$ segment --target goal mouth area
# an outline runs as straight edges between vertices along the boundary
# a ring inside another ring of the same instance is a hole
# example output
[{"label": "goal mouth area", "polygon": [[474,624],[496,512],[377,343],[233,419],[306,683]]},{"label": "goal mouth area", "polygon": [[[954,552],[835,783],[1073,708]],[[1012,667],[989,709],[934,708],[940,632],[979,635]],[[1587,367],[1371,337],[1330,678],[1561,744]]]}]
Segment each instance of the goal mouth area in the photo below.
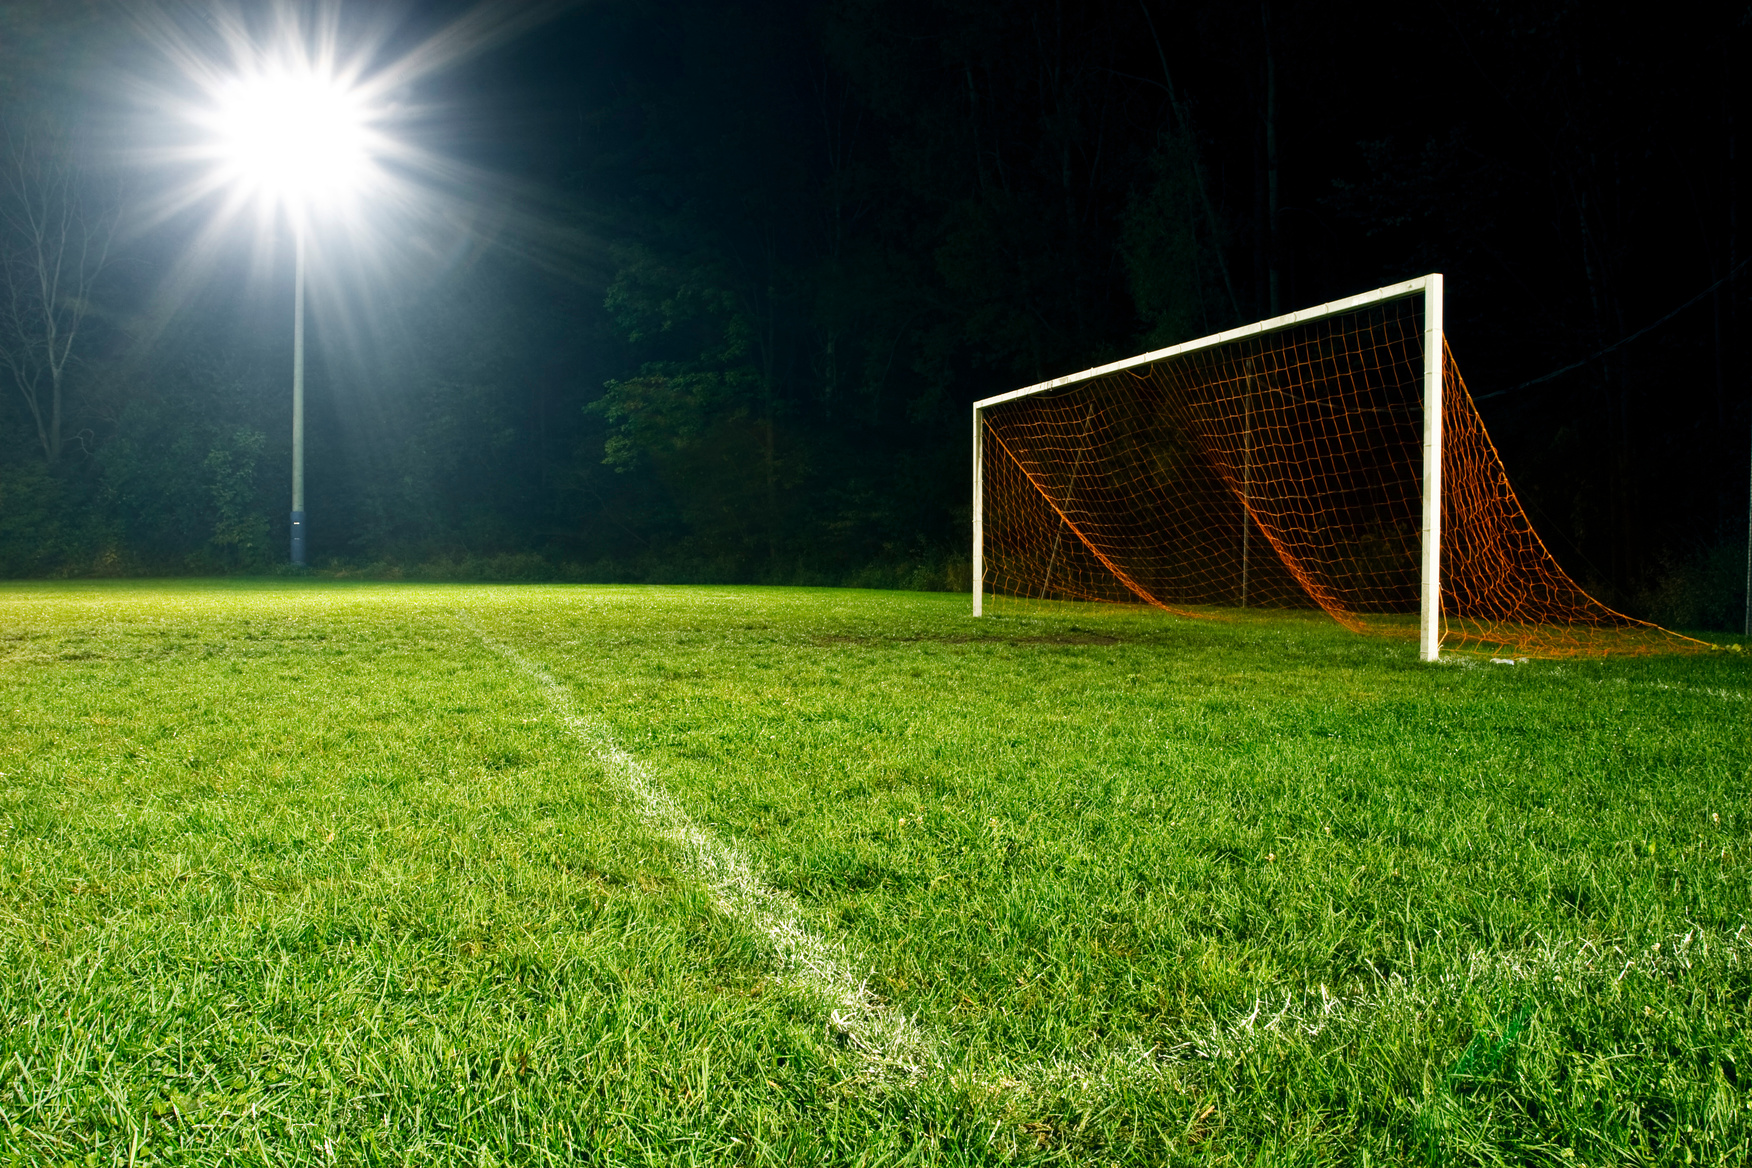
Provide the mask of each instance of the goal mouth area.
[{"label": "goal mouth area", "polygon": [[1426,660],[1439,648],[1527,656],[1585,656],[1698,651],[1707,645],[1609,609],[1573,582],[1550,554],[1520,504],[1439,328],[1440,276],[1428,276],[986,399],[975,404],[975,612],[984,593],[1024,599],[1143,604],[1206,620],[1224,609],[1321,609],[1352,632],[1421,637]]}]

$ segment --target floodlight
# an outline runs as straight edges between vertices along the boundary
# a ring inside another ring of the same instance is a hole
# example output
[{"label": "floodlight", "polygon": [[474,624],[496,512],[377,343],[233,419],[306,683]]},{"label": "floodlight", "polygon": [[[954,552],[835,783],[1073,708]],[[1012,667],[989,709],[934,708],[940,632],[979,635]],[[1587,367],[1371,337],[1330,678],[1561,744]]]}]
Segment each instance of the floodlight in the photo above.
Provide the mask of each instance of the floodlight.
[{"label": "floodlight", "polygon": [[362,99],[333,77],[311,70],[286,69],[266,72],[233,82],[220,91],[213,121],[221,172],[230,182],[261,197],[285,203],[296,212],[355,189],[362,182],[370,162],[367,114]]},{"label": "floodlight", "polygon": [[344,77],[294,56],[289,64],[266,64],[209,89],[212,101],[205,118],[216,183],[262,203],[270,210],[284,205],[295,235],[292,469],[290,527],[290,561],[303,566],[307,555],[304,498],[304,345],[305,235],[313,212],[359,191],[370,177],[375,141],[370,126],[371,112],[364,97]]},{"label": "floodlight", "polygon": [[[166,220],[204,204],[214,212],[201,242],[215,248],[225,230],[245,216],[255,219],[258,264],[274,251],[276,239],[289,227],[293,254],[291,561],[301,565],[305,560],[303,410],[306,266],[336,255],[360,263],[373,255],[372,230],[395,210],[427,211],[428,180],[455,186],[465,169],[443,161],[402,135],[430,114],[417,83],[539,22],[557,8],[548,0],[516,5],[469,4],[467,14],[410,41],[396,5],[346,5],[346,0],[262,0],[245,4],[216,0],[202,5],[140,5],[139,28],[165,55],[168,84],[140,82],[142,102],[167,114],[142,125],[143,137],[164,139],[140,153],[174,163],[185,172],[164,196],[159,214]],[[313,232],[336,232],[329,248],[308,247]]]}]

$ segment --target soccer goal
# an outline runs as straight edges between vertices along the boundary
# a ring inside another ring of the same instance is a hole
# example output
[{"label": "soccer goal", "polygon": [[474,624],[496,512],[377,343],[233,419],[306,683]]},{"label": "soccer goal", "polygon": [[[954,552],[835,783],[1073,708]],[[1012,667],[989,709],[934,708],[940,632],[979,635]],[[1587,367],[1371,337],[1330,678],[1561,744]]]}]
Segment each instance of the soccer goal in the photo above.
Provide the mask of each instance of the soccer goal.
[{"label": "soccer goal", "polygon": [[1513,653],[1563,655],[1684,650],[1702,645],[1619,613],[1595,600],[1569,578],[1532,530],[1443,338],[1443,276],[1432,274],[978,401],[973,408],[973,612],[982,615],[987,597],[1143,603],[1193,616],[1221,616],[1224,609],[1318,607],[1352,631],[1417,637],[1423,660],[1436,660],[1443,645]]}]

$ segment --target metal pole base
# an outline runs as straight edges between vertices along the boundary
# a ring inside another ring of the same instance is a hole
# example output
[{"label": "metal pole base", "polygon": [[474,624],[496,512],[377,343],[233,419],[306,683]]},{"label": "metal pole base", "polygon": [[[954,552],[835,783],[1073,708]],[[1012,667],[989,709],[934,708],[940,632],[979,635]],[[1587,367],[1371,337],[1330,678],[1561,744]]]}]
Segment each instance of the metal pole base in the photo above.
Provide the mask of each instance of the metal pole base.
[{"label": "metal pole base", "polygon": [[306,565],[305,548],[305,513],[300,510],[290,511],[290,560],[292,565],[301,567]]}]

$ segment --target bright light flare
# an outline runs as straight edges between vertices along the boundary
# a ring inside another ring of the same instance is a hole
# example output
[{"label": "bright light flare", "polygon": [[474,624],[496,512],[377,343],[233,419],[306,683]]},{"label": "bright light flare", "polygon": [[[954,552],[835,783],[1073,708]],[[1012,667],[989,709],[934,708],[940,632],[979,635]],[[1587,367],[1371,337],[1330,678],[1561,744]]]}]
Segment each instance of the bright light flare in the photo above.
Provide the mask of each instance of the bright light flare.
[{"label": "bright light flare", "polygon": [[[156,53],[148,71],[127,80],[137,111],[123,156],[155,180],[143,188],[135,222],[141,232],[179,221],[190,233],[165,292],[182,298],[237,252],[237,234],[253,219],[252,269],[264,277],[284,254],[288,226],[312,255],[312,302],[343,287],[365,287],[408,270],[433,271],[463,262],[491,238],[506,239],[510,186],[453,155],[461,109],[441,96],[444,73],[574,7],[576,0],[468,0],[454,19],[428,27],[420,6],[339,0],[203,0],[199,5],[142,0],[130,6],[137,32]],[[559,237],[546,219],[525,226],[532,238]],[[354,303],[348,319],[362,319]]]},{"label": "bright light flare", "polygon": [[310,69],[284,69],[234,81],[220,89],[211,122],[221,180],[267,200],[283,202],[297,210],[332,201],[357,190],[369,177],[372,160],[370,115],[360,95],[335,78]]}]

